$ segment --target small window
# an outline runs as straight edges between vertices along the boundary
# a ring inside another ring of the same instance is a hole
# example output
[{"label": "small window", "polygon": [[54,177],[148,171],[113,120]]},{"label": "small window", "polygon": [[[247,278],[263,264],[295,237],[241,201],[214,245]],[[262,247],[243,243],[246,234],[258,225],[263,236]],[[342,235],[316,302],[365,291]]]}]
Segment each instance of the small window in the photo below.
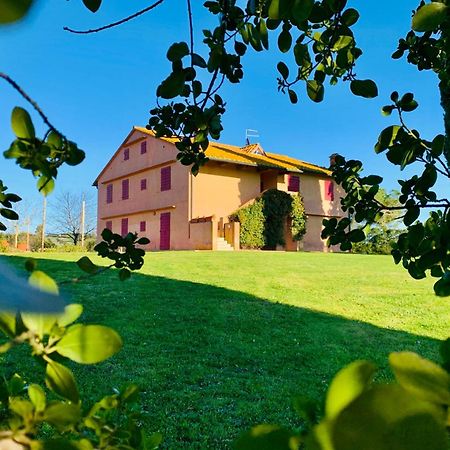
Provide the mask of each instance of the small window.
[{"label": "small window", "polygon": [[106,221],[105,226],[105,228],[111,231],[112,231],[112,221]]},{"label": "small window", "polygon": [[143,154],[147,153],[147,141],[143,141],[142,143],[141,141],[140,148],[140,153]]},{"label": "small window", "polygon": [[333,201],[334,199],[334,184],[332,180],[326,180],[325,183],[325,200]]},{"label": "small window", "polygon": [[121,221],[121,234],[123,237],[127,235],[128,233],[128,218],[123,218]]},{"label": "small window", "polygon": [[123,155],[123,159],[124,161],[129,160],[130,157],[129,148],[125,148],[124,151]]},{"label": "small window", "polygon": [[141,179],[140,185],[141,187],[141,191],[144,190],[148,189],[147,188],[147,179]]},{"label": "small window", "polygon": [[290,175],[289,177],[288,184],[288,190],[292,192],[299,192],[300,182],[299,176]]},{"label": "small window", "polygon": [[122,200],[125,200],[129,198],[129,179],[124,179],[126,180],[122,180]]},{"label": "small window", "polygon": [[165,167],[161,169],[161,191],[166,191],[171,189],[171,167],[169,166],[170,167]]},{"label": "small window", "polygon": [[146,221],[140,221],[140,232],[145,232],[146,230]]},{"label": "small window", "polygon": [[107,186],[106,197],[106,203],[109,204],[113,202],[113,186],[112,184],[108,184]]}]

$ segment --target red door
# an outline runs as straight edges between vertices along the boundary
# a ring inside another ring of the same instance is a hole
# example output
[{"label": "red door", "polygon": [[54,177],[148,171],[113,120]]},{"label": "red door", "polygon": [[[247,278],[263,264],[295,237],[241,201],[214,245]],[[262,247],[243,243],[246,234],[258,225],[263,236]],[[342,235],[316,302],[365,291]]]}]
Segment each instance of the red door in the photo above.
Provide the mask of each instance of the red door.
[{"label": "red door", "polygon": [[160,218],[160,250],[170,250],[170,212],[166,212],[168,213],[161,213]]}]

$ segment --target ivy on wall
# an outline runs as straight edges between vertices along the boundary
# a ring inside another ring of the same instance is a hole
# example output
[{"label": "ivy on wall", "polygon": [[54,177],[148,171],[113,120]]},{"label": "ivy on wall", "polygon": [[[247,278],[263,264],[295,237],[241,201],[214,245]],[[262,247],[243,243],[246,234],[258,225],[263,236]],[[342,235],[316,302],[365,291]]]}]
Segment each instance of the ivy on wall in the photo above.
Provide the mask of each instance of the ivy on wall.
[{"label": "ivy on wall", "polygon": [[299,195],[291,195],[285,192],[275,189],[271,189],[266,191],[250,205],[241,208],[230,216],[230,220],[240,222],[240,240],[241,248],[248,249],[275,249],[277,245],[285,245],[285,225],[288,218],[290,219],[291,229],[293,239],[297,241],[301,240],[306,231],[306,216],[303,203],[303,198]]}]

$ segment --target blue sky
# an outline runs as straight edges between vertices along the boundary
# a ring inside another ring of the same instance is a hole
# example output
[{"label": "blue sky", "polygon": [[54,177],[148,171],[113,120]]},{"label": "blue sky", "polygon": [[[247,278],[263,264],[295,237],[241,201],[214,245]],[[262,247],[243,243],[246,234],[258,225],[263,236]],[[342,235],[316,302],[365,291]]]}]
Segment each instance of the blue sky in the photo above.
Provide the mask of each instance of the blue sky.
[{"label": "blue sky", "polygon": [[[120,27],[93,35],[79,36],[62,31],[65,25],[80,29],[96,27],[120,18],[148,5],[148,1],[121,2],[106,0],[97,14],[92,14],[82,6],[81,0],[63,1],[41,1],[24,22],[0,29],[1,70],[13,77],[38,102],[54,124],[88,153],[82,165],[61,170],[55,192],[49,199],[62,190],[94,190],[91,185],[96,176],[133,126],[147,124],[148,112],[155,104],[155,91],[158,84],[168,74],[169,65],[164,56],[171,42],[188,39],[188,32],[184,0],[167,0],[152,12]],[[356,69],[360,78],[374,78],[381,92],[377,99],[367,100],[351,96],[347,83],[327,88],[325,102],[317,105],[308,100],[303,90],[299,89],[300,103],[292,106],[286,97],[277,92],[276,62],[288,59],[275,51],[261,53],[249,52],[244,58],[245,77],[241,85],[225,86],[221,94],[228,104],[221,141],[234,144],[244,144],[246,127],[259,130],[261,144],[268,151],[282,153],[327,166],[329,154],[336,152],[365,161],[367,171],[385,176],[387,189],[394,188],[401,173],[372,151],[380,130],[396,121],[394,117],[385,118],[380,115],[380,107],[388,102],[390,93],[394,90],[414,92],[421,106],[407,121],[426,137],[431,138],[443,130],[436,78],[432,73],[420,73],[403,60],[393,61],[389,57],[396,48],[398,39],[408,32],[412,9],[416,6],[417,0],[375,2],[354,0],[347,3],[359,9],[362,17],[355,29],[359,46],[365,51]],[[13,162],[0,158],[0,175],[11,190],[40,203],[32,175],[16,167]],[[11,88],[3,83],[0,87],[0,149],[7,149],[14,138],[9,125],[10,110],[17,105],[29,108]],[[196,50],[201,53],[200,30],[214,23],[202,6],[203,1],[194,0],[194,19],[198,35]],[[42,133],[44,129],[38,117],[33,115],[38,130]],[[276,35],[271,37],[271,47],[276,48]]]}]

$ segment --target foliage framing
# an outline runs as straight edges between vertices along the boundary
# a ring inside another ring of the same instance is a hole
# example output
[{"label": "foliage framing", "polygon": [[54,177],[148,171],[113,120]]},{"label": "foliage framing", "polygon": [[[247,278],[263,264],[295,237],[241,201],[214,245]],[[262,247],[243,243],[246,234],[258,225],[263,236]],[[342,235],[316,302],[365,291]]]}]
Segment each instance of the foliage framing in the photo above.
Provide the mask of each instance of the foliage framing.
[{"label": "foliage framing", "polygon": [[295,241],[300,241],[306,231],[306,216],[302,198],[299,194],[291,195],[283,191],[275,189],[269,189],[253,202],[249,205],[241,208],[229,217],[233,220],[239,221],[241,225],[240,232],[240,240],[242,248],[251,249],[275,249],[277,245],[285,245],[285,227],[288,219],[290,220],[292,236]]}]

